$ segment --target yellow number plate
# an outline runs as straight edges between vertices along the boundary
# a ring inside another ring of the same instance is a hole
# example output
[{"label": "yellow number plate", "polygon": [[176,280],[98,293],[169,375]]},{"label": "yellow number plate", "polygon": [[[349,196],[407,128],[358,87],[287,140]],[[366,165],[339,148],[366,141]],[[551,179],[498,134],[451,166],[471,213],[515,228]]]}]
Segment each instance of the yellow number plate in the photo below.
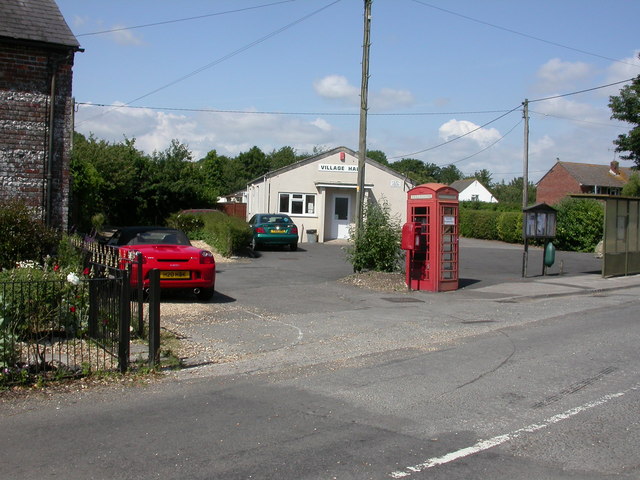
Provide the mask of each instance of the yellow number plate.
[{"label": "yellow number plate", "polygon": [[285,233],[285,230],[271,230],[271,233],[278,234]]},{"label": "yellow number plate", "polygon": [[161,271],[160,274],[160,278],[163,279],[190,279],[190,272],[188,271]]}]

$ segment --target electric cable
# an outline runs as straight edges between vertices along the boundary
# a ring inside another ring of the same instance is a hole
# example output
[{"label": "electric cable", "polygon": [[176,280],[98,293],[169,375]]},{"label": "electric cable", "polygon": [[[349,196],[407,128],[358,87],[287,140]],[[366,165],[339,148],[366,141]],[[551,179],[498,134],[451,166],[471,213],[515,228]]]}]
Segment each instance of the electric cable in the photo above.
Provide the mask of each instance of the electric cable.
[{"label": "electric cable", "polygon": [[519,105],[496,118],[480,126],[462,135],[458,136],[446,141],[428,148],[418,151],[402,155],[391,157],[388,159],[406,158],[433,150],[458,140],[467,136],[497,121],[515,111],[519,109],[521,105]]},{"label": "electric cable", "polygon": [[[334,1],[270,33],[250,43],[191,72],[185,75],[136,98],[127,102],[122,106],[129,105],[185,80],[198,74],[235,56],[248,50],[253,47],[262,43],[269,39],[274,37],[279,34],[333,6],[342,0],[334,0]],[[112,109],[79,123],[79,125],[85,122],[108,114]],[[123,107],[115,107],[114,109],[119,108]]]},{"label": "electric cable", "polygon": [[413,0],[415,3],[453,15],[463,18],[470,21],[488,26],[524,37],[555,46],[570,50],[587,55],[627,65],[639,67],[637,64],[632,63],[579,49],[541,38],[488,22],[481,20],[440,7],[427,3],[421,0]]},{"label": "electric cable", "polygon": [[99,31],[83,33],[74,35],[77,37],[98,35],[111,33],[128,30],[138,29],[169,24],[188,21],[217,16],[247,11],[297,1],[295,0],[282,0],[280,1],[257,6],[208,14],[171,20],[133,26],[127,27],[122,27]]},{"label": "electric cable", "polygon": [[503,139],[508,135],[518,126],[523,122],[521,118],[519,122],[518,122],[502,136],[484,148],[475,153],[458,160],[441,165],[437,166],[444,166],[453,165],[469,159],[487,150],[495,145]]}]

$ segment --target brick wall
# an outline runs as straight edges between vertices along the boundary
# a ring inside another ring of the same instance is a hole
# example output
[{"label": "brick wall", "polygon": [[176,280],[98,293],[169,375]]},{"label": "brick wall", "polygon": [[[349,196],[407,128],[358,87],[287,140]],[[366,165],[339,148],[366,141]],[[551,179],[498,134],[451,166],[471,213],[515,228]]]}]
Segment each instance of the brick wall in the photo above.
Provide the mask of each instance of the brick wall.
[{"label": "brick wall", "polygon": [[49,49],[42,46],[0,42],[0,198],[7,199],[18,197],[34,208],[35,214],[45,222],[47,202],[47,169],[49,157],[49,122],[51,82],[52,74],[56,73],[56,91],[54,109],[51,180],[50,221],[52,226],[63,230],[67,229],[69,201],[69,166],[72,129],[73,102],[71,97],[72,79],[73,51],[62,49]]},{"label": "brick wall", "polygon": [[580,184],[569,174],[565,168],[557,163],[540,181],[537,186],[536,199],[537,203],[543,202],[550,205],[560,202],[568,193],[582,193]]}]

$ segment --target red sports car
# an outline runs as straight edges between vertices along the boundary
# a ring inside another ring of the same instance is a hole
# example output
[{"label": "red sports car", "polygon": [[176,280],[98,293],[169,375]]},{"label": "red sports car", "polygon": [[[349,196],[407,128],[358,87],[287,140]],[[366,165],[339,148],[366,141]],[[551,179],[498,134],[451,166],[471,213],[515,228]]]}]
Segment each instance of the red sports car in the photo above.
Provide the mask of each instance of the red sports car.
[{"label": "red sports car", "polygon": [[[199,300],[210,300],[214,294],[215,280],[215,262],[213,254],[209,251],[193,247],[184,232],[178,229],[163,227],[126,227],[118,229],[108,241],[108,245],[120,247],[122,257],[128,257],[136,252],[143,253],[142,268],[143,287],[149,287],[149,271],[153,269],[160,269],[160,283],[161,289],[187,289],[193,291]],[[137,264],[134,264],[131,276],[131,286],[135,288],[138,284]]]}]

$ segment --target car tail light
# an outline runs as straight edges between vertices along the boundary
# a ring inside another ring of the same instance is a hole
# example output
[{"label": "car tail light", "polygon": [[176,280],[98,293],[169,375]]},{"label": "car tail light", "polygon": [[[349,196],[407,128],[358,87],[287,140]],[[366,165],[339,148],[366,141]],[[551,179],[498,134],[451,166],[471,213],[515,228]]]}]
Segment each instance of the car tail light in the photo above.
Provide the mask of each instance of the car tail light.
[{"label": "car tail light", "polygon": [[266,233],[265,229],[262,227],[257,227],[255,230],[256,233]]},{"label": "car tail light", "polygon": [[290,233],[294,234],[298,234],[298,231],[297,226],[293,226],[290,230]]},{"label": "car tail light", "polygon": [[213,264],[215,263],[213,254],[211,252],[202,250],[200,253],[200,264]]}]

